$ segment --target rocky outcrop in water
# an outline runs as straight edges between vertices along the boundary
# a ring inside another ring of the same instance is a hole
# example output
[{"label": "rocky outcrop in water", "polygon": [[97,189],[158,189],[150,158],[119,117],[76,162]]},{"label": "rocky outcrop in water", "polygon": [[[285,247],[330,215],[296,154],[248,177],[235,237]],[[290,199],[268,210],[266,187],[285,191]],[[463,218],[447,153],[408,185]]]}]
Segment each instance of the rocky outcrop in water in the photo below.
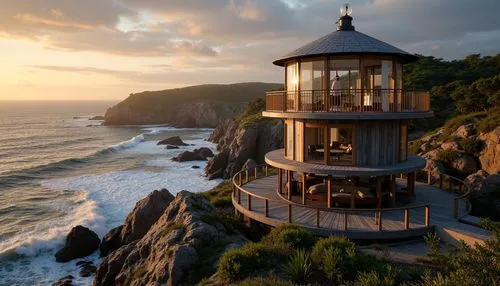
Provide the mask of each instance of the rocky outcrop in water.
[{"label": "rocky outcrop in water", "polygon": [[100,240],[96,233],[84,227],[79,225],[80,226],[73,227],[70,232],[67,236],[65,246],[61,249],[55,254],[56,260],[58,262],[67,262],[78,258],[82,258],[90,255],[99,248]]},{"label": "rocky outcrop in water", "polygon": [[172,160],[177,162],[198,161],[205,161],[209,158],[214,156],[213,152],[208,148],[204,147],[197,149],[193,151],[186,151],[180,154],[173,158],[172,159]]},{"label": "rocky outcrop in water", "polygon": [[[189,285],[193,273],[197,271],[201,263],[215,263],[223,252],[229,248],[240,246],[247,241],[243,236],[229,231],[215,212],[214,206],[201,196],[184,191],[177,194],[174,200],[169,203],[163,213],[141,238],[131,242],[110,253],[101,264],[97,271],[94,285]],[[217,257],[207,257],[215,253]]]},{"label": "rocky outcrop in water", "polygon": [[160,191],[156,190],[143,199],[137,202],[133,210],[128,215],[124,224],[108,232],[103,239],[100,248],[101,256],[105,256],[109,253],[123,246],[142,238],[149,230],[150,228],[164,212],[174,197],[168,190],[164,189]]},{"label": "rocky outcrop in water", "polygon": [[178,136],[175,136],[162,140],[161,141],[156,144],[158,145],[169,145],[166,147],[171,146],[189,146]]},{"label": "rocky outcrop in water", "polygon": [[253,159],[259,164],[264,163],[264,157],[267,152],[283,147],[283,133],[284,129],[282,120],[274,120],[268,119],[251,122],[242,123],[235,119],[229,119],[220,123],[209,138],[210,141],[218,144],[217,148],[220,152],[207,165],[205,169],[206,174],[211,179],[222,177],[226,179],[230,178],[241,169],[245,162],[249,159]]}]

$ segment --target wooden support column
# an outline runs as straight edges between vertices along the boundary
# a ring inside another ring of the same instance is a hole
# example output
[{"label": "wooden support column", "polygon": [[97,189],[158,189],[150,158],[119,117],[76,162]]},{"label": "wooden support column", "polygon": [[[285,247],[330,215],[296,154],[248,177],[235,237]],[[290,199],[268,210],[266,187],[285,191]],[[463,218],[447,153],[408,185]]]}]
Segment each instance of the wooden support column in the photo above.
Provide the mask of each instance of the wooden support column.
[{"label": "wooden support column", "polygon": [[287,170],[287,186],[288,184],[287,190],[288,194],[288,198],[291,202],[292,198],[292,190],[291,186],[292,178],[292,171]]},{"label": "wooden support column", "polygon": [[395,207],[396,199],[396,177],[397,176],[393,175],[391,177],[390,189],[391,207]]},{"label": "wooden support column", "polygon": [[379,177],[377,177],[376,190],[376,198],[377,202],[376,205],[377,209],[380,209],[382,205],[381,200],[381,193],[382,185],[381,178]]},{"label": "wooden support column", "polygon": [[330,159],[330,143],[329,145],[330,139],[329,133],[329,128],[328,123],[324,129],[324,161],[325,165],[329,165]]},{"label": "wooden support column", "polygon": [[279,194],[280,194],[284,193],[282,192],[283,186],[283,171],[280,167],[278,170],[278,188]]},{"label": "wooden support column", "polygon": [[415,174],[416,176],[415,172],[411,172],[407,174],[407,190],[409,199],[411,199],[411,197],[415,195]]},{"label": "wooden support column", "polygon": [[332,176],[330,175],[328,176],[327,185],[327,207],[330,208],[332,207]]},{"label": "wooden support column", "polygon": [[306,173],[302,173],[302,204],[305,205],[306,205]]}]

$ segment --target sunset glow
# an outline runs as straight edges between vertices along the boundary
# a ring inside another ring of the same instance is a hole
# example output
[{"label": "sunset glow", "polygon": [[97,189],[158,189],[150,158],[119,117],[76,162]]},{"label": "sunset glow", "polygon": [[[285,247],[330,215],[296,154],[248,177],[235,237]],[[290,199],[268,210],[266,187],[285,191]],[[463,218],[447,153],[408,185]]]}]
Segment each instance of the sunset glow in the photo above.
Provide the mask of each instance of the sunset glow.
[{"label": "sunset glow", "polygon": [[[278,71],[270,62],[289,51],[291,47],[296,47],[332,31],[343,1],[239,0],[230,1],[180,0],[171,1],[135,0],[111,0],[67,1],[57,0],[37,1],[33,0],[11,1],[2,0],[0,6],[0,100],[105,100],[124,99],[129,93],[147,90],[157,90],[206,83],[227,83],[252,81],[283,82]],[[482,1],[482,21],[463,21],[470,15],[468,1],[423,1],[361,0],[351,2],[357,25],[366,33],[390,42],[410,52],[450,59],[463,57],[473,50],[484,55],[494,54],[500,42],[500,21],[496,14],[498,3],[494,1]],[[425,21],[413,15],[426,15]],[[399,25],[389,25],[395,21]]]}]

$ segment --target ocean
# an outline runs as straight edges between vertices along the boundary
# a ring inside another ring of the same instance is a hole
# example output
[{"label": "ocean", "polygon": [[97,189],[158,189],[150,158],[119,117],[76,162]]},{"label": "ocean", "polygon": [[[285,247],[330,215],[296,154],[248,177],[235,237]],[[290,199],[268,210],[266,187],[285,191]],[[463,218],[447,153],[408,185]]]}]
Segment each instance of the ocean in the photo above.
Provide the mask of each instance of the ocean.
[{"label": "ocean", "polygon": [[[215,187],[220,181],[209,181],[204,177],[203,168],[206,162],[173,162],[171,158],[183,151],[207,146],[215,151],[215,145],[205,140],[211,134],[212,129],[178,129],[167,126],[131,126],[113,127],[101,126],[99,121],[89,121],[92,116],[104,114],[106,109],[116,102],[0,102],[0,285],[50,285],[63,276],[72,275],[76,278],[75,285],[92,285],[92,278],[79,278],[79,269],[75,264],[78,260],[66,263],[55,263],[54,253],[63,246],[65,237],[73,226],[82,225],[94,230],[101,238],[106,232],[122,223],[137,201],[156,189],[166,188],[174,194],[182,190],[201,192]],[[180,136],[189,146],[176,150],[169,150],[155,144],[160,140],[172,136]],[[96,253],[86,259],[99,263],[100,257]],[[194,164],[201,169],[193,169]]]}]

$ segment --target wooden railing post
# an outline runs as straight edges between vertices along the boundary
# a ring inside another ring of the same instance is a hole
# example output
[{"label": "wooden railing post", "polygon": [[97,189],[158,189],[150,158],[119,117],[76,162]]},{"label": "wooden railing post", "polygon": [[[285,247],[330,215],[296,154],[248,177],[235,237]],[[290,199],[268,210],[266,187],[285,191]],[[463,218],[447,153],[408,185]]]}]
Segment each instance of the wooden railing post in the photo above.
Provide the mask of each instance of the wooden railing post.
[{"label": "wooden railing post", "polygon": [[404,211],[404,230],[408,230],[409,228],[409,209],[406,208]]},{"label": "wooden railing post", "polygon": [[265,201],[265,217],[268,217],[269,215],[269,202],[267,198]]},{"label": "wooden railing post", "polygon": [[258,170],[256,166],[254,169],[254,179],[257,179],[258,175]]},{"label": "wooden railing post", "polygon": [[292,204],[288,204],[288,222],[291,223],[292,223]]},{"label": "wooden railing post", "polygon": [[430,168],[427,172],[427,184],[430,185],[431,185],[431,173]]},{"label": "wooden railing post", "polygon": [[425,207],[425,226],[428,227],[430,226],[430,218],[431,212],[430,214],[431,209],[430,211],[430,207],[429,205]]},{"label": "wooden railing post", "polygon": [[249,171],[247,168],[245,171],[245,182],[248,183],[249,181]]},{"label": "wooden railing post", "polygon": [[247,208],[250,212],[252,209],[252,197],[248,192],[247,197]]},{"label": "wooden railing post", "polygon": [[238,187],[238,192],[237,190],[238,194],[238,205],[241,205],[241,191]]},{"label": "wooden railing post", "polygon": [[439,189],[442,189],[443,185],[443,176],[440,172],[439,177]]},{"label": "wooden railing post", "polygon": [[268,165],[266,165],[264,166],[265,170],[265,175],[267,178],[268,174]]},{"label": "wooden railing post", "polygon": [[382,227],[383,215],[382,211],[379,210],[378,213],[378,230],[381,231],[382,231]]},{"label": "wooden railing post", "polygon": [[318,207],[316,210],[316,227],[319,228],[320,228],[320,210]]},{"label": "wooden railing post", "polygon": [[242,184],[242,176],[240,171],[239,176],[239,185],[241,188]]},{"label": "wooden railing post", "polygon": [[348,227],[348,216],[347,211],[344,211],[344,231],[347,231]]}]

